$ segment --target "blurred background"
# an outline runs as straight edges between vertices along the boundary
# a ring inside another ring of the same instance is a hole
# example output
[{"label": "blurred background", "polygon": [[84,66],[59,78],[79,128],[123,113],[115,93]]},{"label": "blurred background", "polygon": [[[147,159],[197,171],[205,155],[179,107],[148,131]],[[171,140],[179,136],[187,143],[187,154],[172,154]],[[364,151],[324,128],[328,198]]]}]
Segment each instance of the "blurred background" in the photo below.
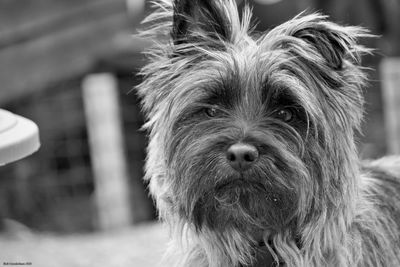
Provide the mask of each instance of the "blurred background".
[{"label": "blurred background", "polygon": [[[156,213],[142,178],[145,153],[146,135],[140,130],[143,120],[135,93],[130,90],[141,81],[137,73],[146,60],[141,53],[147,42],[131,36],[137,31],[140,22],[151,10],[150,0],[0,0],[0,107],[31,119],[39,125],[42,146],[39,152],[23,160],[0,167],[0,262],[15,262],[30,263],[34,266],[93,266],[97,263],[107,266],[155,266],[165,247],[167,233],[156,221]],[[358,147],[363,158],[376,158],[389,153],[400,153],[400,51],[400,0],[249,0],[254,7],[254,16],[258,23],[257,30],[264,31],[291,18],[302,10],[319,11],[329,15],[332,20],[344,24],[364,26],[380,37],[362,41],[364,45],[377,49],[373,55],[363,58],[363,65],[369,68],[370,83],[365,92],[367,109],[363,129],[364,134],[358,136]]]}]

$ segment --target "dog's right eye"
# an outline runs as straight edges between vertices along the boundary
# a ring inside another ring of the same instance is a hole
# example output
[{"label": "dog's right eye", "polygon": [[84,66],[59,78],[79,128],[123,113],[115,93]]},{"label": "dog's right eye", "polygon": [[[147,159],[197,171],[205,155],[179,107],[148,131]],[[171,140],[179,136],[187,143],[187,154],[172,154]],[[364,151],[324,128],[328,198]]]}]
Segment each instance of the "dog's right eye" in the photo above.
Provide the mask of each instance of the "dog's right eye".
[{"label": "dog's right eye", "polygon": [[276,113],[276,116],[280,119],[285,122],[289,122],[293,120],[295,116],[294,110],[290,108],[284,108],[280,110]]}]

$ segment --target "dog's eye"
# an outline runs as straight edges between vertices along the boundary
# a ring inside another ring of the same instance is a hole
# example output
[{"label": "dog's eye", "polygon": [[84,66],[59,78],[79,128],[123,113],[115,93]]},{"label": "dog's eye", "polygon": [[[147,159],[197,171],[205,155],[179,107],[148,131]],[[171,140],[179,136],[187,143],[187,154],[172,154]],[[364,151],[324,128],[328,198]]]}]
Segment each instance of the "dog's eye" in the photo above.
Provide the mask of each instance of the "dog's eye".
[{"label": "dog's eye", "polygon": [[213,107],[208,107],[210,108],[205,108],[204,111],[208,117],[213,117],[217,116],[219,111],[218,110],[217,108]]},{"label": "dog's eye", "polygon": [[276,113],[277,118],[285,122],[289,122],[292,121],[295,115],[293,109],[288,108],[284,108],[280,110]]}]

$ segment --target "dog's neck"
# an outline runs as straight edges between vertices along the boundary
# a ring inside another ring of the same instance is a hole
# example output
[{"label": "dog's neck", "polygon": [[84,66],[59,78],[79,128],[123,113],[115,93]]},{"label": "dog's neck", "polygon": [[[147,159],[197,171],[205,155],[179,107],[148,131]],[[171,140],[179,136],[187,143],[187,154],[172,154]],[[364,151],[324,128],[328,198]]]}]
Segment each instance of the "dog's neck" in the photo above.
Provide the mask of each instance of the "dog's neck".
[{"label": "dog's neck", "polygon": [[[260,241],[255,249],[254,259],[251,265],[245,265],[247,266],[242,265],[239,267],[281,267],[285,266],[285,264],[280,258],[278,265],[277,263],[274,259],[271,253],[264,242],[265,241]],[[268,238],[268,245],[276,254],[277,252],[275,248],[272,238],[271,236],[269,240]],[[300,241],[297,237],[296,240],[297,247],[301,248]]]},{"label": "dog's neck", "polygon": [[254,261],[249,265],[244,266],[242,265],[239,267],[264,267],[281,266],[281,264],[277,265],[276,264],[272,255],[268,249],[267,248],[264,242],[260,242],[258,246],[255,250]]}]

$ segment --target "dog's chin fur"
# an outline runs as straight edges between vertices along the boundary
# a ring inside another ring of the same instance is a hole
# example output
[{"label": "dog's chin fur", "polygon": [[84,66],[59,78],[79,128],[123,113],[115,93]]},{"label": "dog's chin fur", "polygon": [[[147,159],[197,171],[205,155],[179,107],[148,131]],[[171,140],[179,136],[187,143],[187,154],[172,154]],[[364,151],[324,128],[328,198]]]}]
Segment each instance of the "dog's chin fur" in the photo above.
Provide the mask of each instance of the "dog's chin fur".
[{"label": "dog's chin fur", "polygon": [[[393,157],[363,164],[358,158],[353,133],[359,130],[363,114],[362,88],[367,78],[359,62],[360,56],[370,51],[357,44],[358,39],[369,35],[361,28],[340,26],[328,21],[321,14],[300,15],[264,34],[253,34],[251,30],[251,9],[246,6],[240,16],[234,0],[178,0],[172,3],[168,0],[156,0],[155,5],[158,9],[143,22],[148,26],[141,36],[159,40],[148,52],[150,62],[141,70],[145,80],[137,87],[147,120],[144,128],[149,131],[148,157],[146,163],[146,177],[150,182],[150,191],[156,202],[160,217],[171,228],[171,241],[166,254],[164,266],[229,267],[256,264],[260,243],[276,263],[284,263],[287,267],[354,266],[400,266],[400,181],[400,159]],[[236,171],[227,163],[226,152],[228,147],[238,142],[253,145],[260,155],[250,168],[244,171]],[[285,119],[278,115],[283,110],[292,115]]]},{"label": "dog's chin fur", "polygon": [[187,218],[200,231],[204,226],[214,231],[224,231],[229,228],[233,228],[240,229],[245,232],[250,236],[254,235],[257,236],[262,230],[267,231],[273,231],[277,232],[281,228],[287,226],[294,213],[294,208],[289,204],[293,204],[293,200],[286,195],[279,196],[273,195],[268,191],[265,190],[263,184],[254,183],[241,180],[235,180],[220,186],[223,188],[217,188],[208,192],[195,203],[192,211]]}]

